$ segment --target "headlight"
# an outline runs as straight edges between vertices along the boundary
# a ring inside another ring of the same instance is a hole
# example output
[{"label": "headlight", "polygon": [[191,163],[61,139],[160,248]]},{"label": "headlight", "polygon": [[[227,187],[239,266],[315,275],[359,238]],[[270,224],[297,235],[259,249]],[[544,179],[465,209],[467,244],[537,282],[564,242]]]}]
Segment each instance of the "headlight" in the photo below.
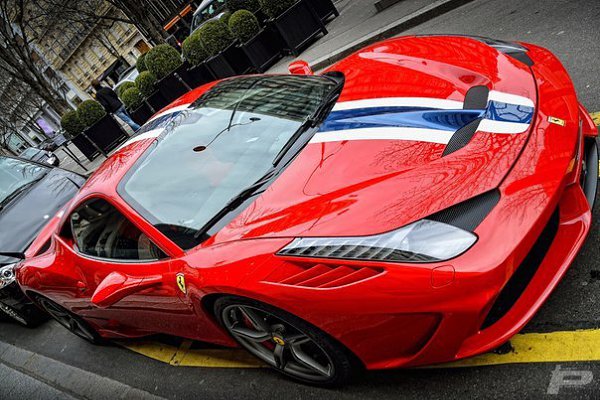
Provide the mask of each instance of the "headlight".
[{"label": "headlight", "polygon": [[2,289],[15,281],[15,277],[14,268],[16,264],[11,264],[0,268],[0,289]]},{"label": "headlight", "polygon": [[277,253],[280,255],[321,258],[402,262],[415,263],[436,262],[451,259],[463,253],[475,243],[478,238],[474,234],[444,223],[424,219],[391,232],[373,236],[322,238],[298,238]]}]

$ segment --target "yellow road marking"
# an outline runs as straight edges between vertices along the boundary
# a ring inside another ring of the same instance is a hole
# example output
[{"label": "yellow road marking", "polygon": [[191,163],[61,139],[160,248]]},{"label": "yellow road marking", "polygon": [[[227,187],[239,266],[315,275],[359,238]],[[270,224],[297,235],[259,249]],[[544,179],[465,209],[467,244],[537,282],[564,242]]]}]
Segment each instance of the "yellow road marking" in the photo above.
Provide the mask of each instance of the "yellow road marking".
[{"label": "yellow road marking", "polygon": [[600,361],[600,329],[593,329],[589,330],[563,331],[548,333],[531,333],[517,335],[510,340],[513,350],[505,354],[488,353],[462,360],[437,366],[445,368],[456,367],[464,367],[522,363],[567,362]]},{"label": "yellow road marking", "polygon": [[592,119],[597,126],[600,126],[600,111],[596,112],[590,113],[590,115]]},{"label": "yellow road marking", "polygon": [[[547,333],[530,333],[517,335],[510,340],[513,350],[505,354],[488,353],[463,360],[427,367],[435,368],[473,367],[491,365],[526,363],[565,362],[600,361],[600,329],[589,329],[591,330],[562,331]],[[242,349],[190,349],[192,341],[186,340],[178,347],[151,341],[129,342],[120,342],[121,345],[135,352],[156,360],[175,366],[215,368],[257,368],[265,366]]]},{"label": "yellow road marking", "polygon": [[258,368],[263,366],[260,362],[253,357],[244,350],[240,349],[190,349],[192,341],[184,341],[180,347],[172,346],[153,341],[148,341],[130,342],[117,342],[129,350],[164,363],[174,366],[193,367],[220,368]]}]

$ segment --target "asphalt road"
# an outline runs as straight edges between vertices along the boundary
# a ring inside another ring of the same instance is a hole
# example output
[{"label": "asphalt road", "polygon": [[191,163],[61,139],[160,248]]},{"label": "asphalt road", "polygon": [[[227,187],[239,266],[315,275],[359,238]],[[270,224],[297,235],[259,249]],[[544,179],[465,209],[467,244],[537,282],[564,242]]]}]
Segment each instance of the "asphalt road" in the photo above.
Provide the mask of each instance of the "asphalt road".
[{"label": "asphalt road", "polygon": [[[104,377],[117,387],[119,382],[129,388],[136,388],[163,398],[175,399],[200,398],[204,399],[271,398],[300,399],[316,398],[351,399],[378,398],[382,399],[525,398],[598,398],[600,389],[600,363],[519,364],[488,367],[406,370],[368,373],[343,390],[323,390],[292,383],[265,369],[213,369],[172,367],[115,346],[94,347],[76,338],[52,322],[34,330],[29,330],[10,323],[0,323],[0,341],[12,344],[74,368]],[[516,39],[542,45],[552,50],[561,58],[571,74],[583,103],[591,111],[600,111],[600,81],[598,77],[600,54],[600,4],[597,0],[575,1],[476,0],[467,5],[413,29],[408,33],[456,33],[480,35],[512,40]],[[596,221],[585,247],[553,295],[525,330],[532,332],[600,328],[600,238],[599,225]],[[0,363],[0,399],[27,398],[56,399],[56,382],[49,386],[44,379],[27,376],[23,373]],[[573,371],[581,386],[559,387],[559,396],[548,393],[553,374],[557,375],[557,367]],[[62,384],[73,387],[88,379],[84,373],[64,374]],[[600,209],[597,205],[594,216],[600,219]]]}]

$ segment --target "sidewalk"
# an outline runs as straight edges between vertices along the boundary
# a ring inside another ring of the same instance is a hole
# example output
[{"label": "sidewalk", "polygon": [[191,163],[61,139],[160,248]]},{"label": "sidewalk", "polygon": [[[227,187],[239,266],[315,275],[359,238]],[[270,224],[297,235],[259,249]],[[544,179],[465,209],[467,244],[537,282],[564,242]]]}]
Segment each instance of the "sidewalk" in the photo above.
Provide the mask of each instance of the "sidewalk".
[{"label": "sidewalk", "polygon": [[[472,0],[403,0],[379,13],[374,6],[375,0],[339,0],[334,2],[341,15],[325,25],[330,33],[322,37],[300,54],[298,58],[309,62],[313,69],[320,70],[336,62],[362,47],[393,36],[424,22],[467,3]],[[284,58],[267,72],[270,73],[287,73],[289,63],[293,61],[294,57],[289,56]]]}]

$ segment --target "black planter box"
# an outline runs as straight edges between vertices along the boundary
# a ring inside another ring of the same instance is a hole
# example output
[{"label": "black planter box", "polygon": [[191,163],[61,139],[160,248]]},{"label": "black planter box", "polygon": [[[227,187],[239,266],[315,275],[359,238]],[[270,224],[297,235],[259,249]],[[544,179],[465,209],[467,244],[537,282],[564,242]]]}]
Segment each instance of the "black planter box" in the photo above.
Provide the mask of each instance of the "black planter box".
[{"label": "black planter box", "polygon": [[117,121],[110,115],[107,114],[106,116],[84,131],[86,137],[91,141],[104,153],[108,153],[129,137]]},{"label": "black planter box", "polygon": [[137,108],[131,111],[127,110],[133,120],[140,126],[147,122],[151,118],[154,113],[145,102]]},{"label": "black planter box", "polygon": [[89,161],[93,161],[100,153],[96,146],[87,138],[85,134],[81,133],[71,139],[71,143],[73,143],[79,150]]},{"label": "black planter box", "polygon": [[222,79],[237,75],[241,75],[249,73],[253,68],[245,52],[234,42],[222,52],[206,60],[205,64],[216,79]]},{"label": "black planter box", "polygon": [[211,70],[207,66],[205,62],[196,66],[189,68],[186,75],[187,79],[186,81],[189,86],[193,89],[205,84],[213,81],[216,79]]},{"label": "black planter box", "polygon": [[191,89],[185,82],[181,75],[187,74],[187,66],[184,64],[174,71],[160,80],[157,84],[158,90],[166,100],[169,103],[175,100],[190,91]]},{"label": "black planter box", "polygon": [[264,29],[248,41],[239,46],[244,52],[249,60],[254,70],[260,73],[264,72],[282,57],[282,47],[280,41],[275,32],[269,29]]},{"label": "black planter box", "polygon": [[323,23],[329,20],[329,18],[339,16],[339,13],[334,4],[332,0],[306,0],[312,7]]},{"label": "black planter box", "polygon": [[222,79],[237,75],[235,69],[230,65],[229,61],[225,58],[224,53],[220,53],[214,56],[207,59],[205,63],[210,72],[214,75],[216,79]]},{"label": "black planter box", "polygon": [[249,73],[252,69],[252,65],[245,52],[238,47],[236,42],[231,45],[222,53],[225,58],[235,73],[234,75],[241,75]]},{"label": "black planter box", "polygon": [[278,17],[270,21],[271,25],[277,30],[283,41],[287,50],[293,55],[297,57],[301,49],[305,47],[321,33],[325,35],[328,33],[323,23],[317,14],[306,0],[300,0],[294,5]]},{"label": "black planter box", "polygon": [[254,12],[253,13],[258,20],[261,27],[265,27],[267,24],[267,22],[269,19],[268,15],[261,10],[260,8]]},{"label": "black planter box", "polygon": [[150,107],[151,111],[156,112],[157,112],[169,104],[169,103],[160,92],[159,90],[158,90],[153,93],[147,98],[145,100],[146,104]]}]

